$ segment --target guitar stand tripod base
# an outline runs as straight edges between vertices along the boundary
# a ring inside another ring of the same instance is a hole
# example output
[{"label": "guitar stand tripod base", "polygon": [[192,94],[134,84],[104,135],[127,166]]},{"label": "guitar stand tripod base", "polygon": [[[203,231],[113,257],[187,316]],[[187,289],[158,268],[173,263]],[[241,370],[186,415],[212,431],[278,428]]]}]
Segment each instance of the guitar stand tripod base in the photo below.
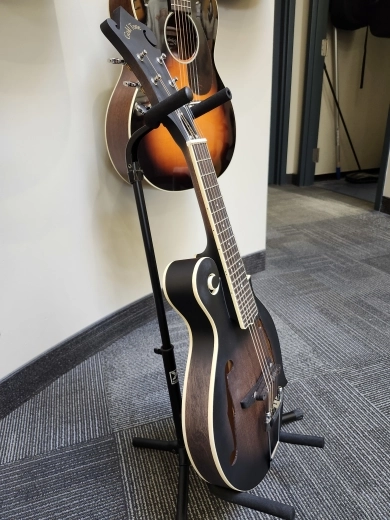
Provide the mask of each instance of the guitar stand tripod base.
[{"label": "guitar stand tripod base", "polygon": [[[158,272],[142,185],[143,173],[138,164],[137,157],[138,146],[143,137],[151,130],[158,127],[161,121],[170,113],[188,102],[192,99],[192,91],[187,87],[149,110],[145,119],[145,126],[133,133],[126,148],[126,157],[129,179],[133,187],[155,303],[162,342],[161,348],[155,349],[155,353],[162,355],[167,385],[175,429],[176,439],[170,441],[135,437],[132,441],[134,447],[170,452],[177,455],[179,469],[175,520],[187,520],[189,480],[189,459],[185,448],[181,420],[181,395],[174,354],[174,348],[171,344]],[[233,490],[208,484],[209,489],[212,494],[226,501],[269,514],[285,520],[292,520],[296,517],[294,507],[282,503],[243,492],[237,492]],[[192,107],[193,117],[197,117],[231,99],[231,93],[227,88],[206,100]],[[280,432],[280,442],[323,447],[323,438],[292,434]],[[299,409],[282,415],[282,424],[302,419],[304,414]]]}]

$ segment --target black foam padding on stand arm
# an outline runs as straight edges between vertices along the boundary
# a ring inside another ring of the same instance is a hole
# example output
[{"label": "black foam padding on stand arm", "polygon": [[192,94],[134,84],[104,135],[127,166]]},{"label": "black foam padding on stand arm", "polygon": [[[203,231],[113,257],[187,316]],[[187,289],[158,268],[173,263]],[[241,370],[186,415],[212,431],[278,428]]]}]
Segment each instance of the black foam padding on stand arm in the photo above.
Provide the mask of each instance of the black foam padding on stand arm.
[{"label": "black foam padding on stand arm", "polygon": [[280,442],[299,445],[323,448],[325,444],[325,439],[319,436],[305,435],[300,434],[283,432],[281,430],[280,435]]},{"label": "black foam padding on stand arm", "polygon": [[144,118],[144,122],[147,127],[152,128],[158,127],[165,117],[176,110],[189,103],[193,98],[193,93],[189,87],[185,87],[161,101],[145,113]]},{"label": "black foam padding on stand arm", "polygon": [[232,95],[230,89],[225,87],[213,95],[197,104],[193,105],[191,108],[192,113],[195,118],[199,117],[212,110],[232,99]]}]

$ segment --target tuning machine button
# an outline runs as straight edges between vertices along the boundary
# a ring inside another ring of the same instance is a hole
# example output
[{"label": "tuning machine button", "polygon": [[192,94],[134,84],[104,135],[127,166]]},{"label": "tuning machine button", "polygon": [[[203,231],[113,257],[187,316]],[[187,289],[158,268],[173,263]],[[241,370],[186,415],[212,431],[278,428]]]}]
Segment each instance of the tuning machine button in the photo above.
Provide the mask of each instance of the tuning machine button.
[{"label": "tuning machine button", "polygon": [[108,62],[112,64],[117,64],[124,65],[126,64],[124,60],[120,58],[111,58],[107,60],[109,61]]},{"label": "tuning machine button", "polygon": [[176,83],[178,80],[178,78],[177,77],[173,77],[172,79],[168,81],[169,85],[173,87],[175,87]]},{"label": "tuning machine button", "polygon": [[160,57],[157,58],[158,63],[163,64],[163,62],[165,61],[166,57],[166,56],[163,52]]},{"label": "tuning machine button", "polygon": [[146,113],[150,107],[148,107],[142,104],[136,102],[134,106],[135,112],[138,114],[136,115],[142,116],[146,114]]},{"label": "tuning machine button", "polygon": [[140,88],[142,87],[141,83],[139,81],[135,82],[129,81],[124,81],[123,84],[125,87]]},{"label": "tuning machine button", "polygon": [[154,84],[156,85],[159,83],[157,82],[161,80],[161,75],[159,74],[158,74],[153,78],[151,78]]},{"label": "tuning machine button", "polygon": [[143,60],[145,56],[146,54],[147,56],[147,51],[145,50],[144,49],[141,53],[137,54],[137,56],[142,62]]}]

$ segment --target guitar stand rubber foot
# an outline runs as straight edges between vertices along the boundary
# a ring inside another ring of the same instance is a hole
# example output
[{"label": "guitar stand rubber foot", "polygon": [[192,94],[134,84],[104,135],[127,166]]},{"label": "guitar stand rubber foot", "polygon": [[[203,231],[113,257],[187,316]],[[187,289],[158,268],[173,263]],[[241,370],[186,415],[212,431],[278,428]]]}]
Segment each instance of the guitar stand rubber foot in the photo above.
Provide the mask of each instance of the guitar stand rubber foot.
[{"label": "guitar stand rubber foot", "polygon": [[315,447],[324,448],[325,442],[324,437],[291,433],[280,431],[280,435],[279,438],[280,442],[299,445]]},{"label": "guitar stand rubber foot", "polygon": [[177,441],[170,441],[144,438],[134,437],[132,440],[132,444],[134,447],[141,448],[152,449],[162,451],[167,451],[175,453],[178,453],[179,450]]},{"label": "guitar stand rubber foot", "polygon": [[237,492],[231,489],[225,488],[209,484],[208,485],[210,492],[219,498],[232,503],[236,504],[280,518],[284,520],[294,520],[295,516],[295,510],[292,506],[265,498],[256,496],[249,493],[241,492]]},{"label": "guitar stand rubber foot", "polygon": [[302,420],[304,416],[303,411],[300,409],[296,409],[289,412],[283,413],[282,416],[282,424],[284,424],[295,421]]}]

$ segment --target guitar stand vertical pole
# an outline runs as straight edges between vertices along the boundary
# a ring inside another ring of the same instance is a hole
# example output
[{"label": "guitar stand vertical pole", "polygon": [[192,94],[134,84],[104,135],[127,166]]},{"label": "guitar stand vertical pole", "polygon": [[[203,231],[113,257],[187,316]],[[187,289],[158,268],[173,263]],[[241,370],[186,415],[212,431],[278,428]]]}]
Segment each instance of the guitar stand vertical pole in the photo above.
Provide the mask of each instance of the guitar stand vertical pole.
[{"label": "guitar stand vertical pole", "polygon": [[134,447],[145,448],[172,452],[178,455],[179,461],[179,473],[176,509],[176,520],[187,520],[189,476],[189,463],[187,454],[185,449],[181,423],[181,395],[174,353],[174,348],[170,340],[169,332],[158,273],[148,218],[142,186],[142,175],[139,169],[130,178],[133,187],[144,244],[155,303],[162,344],[161,348],[154,349],[155,353],[160,354],[162,357],[174,423],[176,437],[176,441],[167,441],[155,439],[133,438],[132,443]]},{"label": "guitar stand vertical pole", "polygon": [[[177,108],[172,108],[176,102],[178,108],[187,103],[191,93],[190,89],[186,88],[171,96],[169,103],[162,102],[148,111],[148,125],[141,128],[132,135],[127,145],[126,156],[129,180],[133,187],[139,219],[153,292],[162,343],[161,348],[155,348],[154,352],[162,356],[175,430],[176,440],[170,441],[134,437],[131,444],[135,447],[171,452],[178,455],[179,476],[178,481],[176,509],[176,520],[187,520],[189,477],[189,461],[184,442],[181,418],[181,394],[174,353],[174,348],[171,344],[152,239],[142,185],[143,173],[137,161],[137,149],[142,138],[153,128],[157,128],[164,117]],[[286,520],[293,520],[296,512],[292,506],[244,492],[238,492],[230,489],[208,484],[210,492],[221,499]],[[280,442],[323,447],[323,438],[291,434],[284,434],[280,433]],[[210,105],[199,104],[198,113],[193,113],[196,117],[222,103],[231,97],[230,91],[226,88],[223,94],[217,93]],[[282,415],[282,423],[303,419],[303,413],[298,409]]]}]

